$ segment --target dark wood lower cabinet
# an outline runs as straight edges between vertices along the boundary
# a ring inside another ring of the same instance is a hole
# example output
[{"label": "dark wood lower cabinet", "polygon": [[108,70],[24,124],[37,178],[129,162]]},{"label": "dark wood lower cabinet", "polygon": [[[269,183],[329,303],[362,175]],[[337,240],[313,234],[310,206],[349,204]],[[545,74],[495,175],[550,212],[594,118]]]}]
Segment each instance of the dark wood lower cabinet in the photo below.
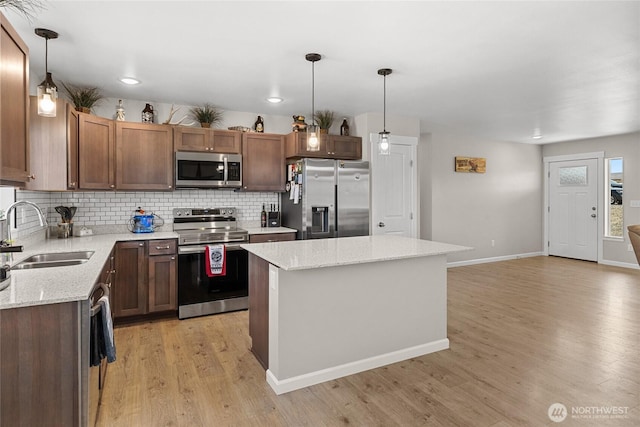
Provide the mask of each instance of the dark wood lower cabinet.
[{"label": "dark wood lower cabinet", "polygon": [[0,310],[0,426],[77,426],[81,425],[80,372],[79,349],[81,345],[80,310],[82,301]]},{"label": "dark wood lower cabinet", "polygon": [[115,279],[112,289],[113,314],[115,318],[145,314],[147,312],[146,267],[146,241],[131,241],[129,242],[118,242],[116,246],[115,265]]},{"label": "dark wood lower cabinet", "polygon": [[115,268],[116,272],[112,295],[114,318],[119,319],[177,310],[177,239],[172,239],[162,240],[119,242],[116,246]]},{"label": "dark wood lower cabinet", "polygon": [[251,350],[264,369],[268,369],[269,365],[269,263],[256,255],[249,253],[249,332],[252,345]]}]

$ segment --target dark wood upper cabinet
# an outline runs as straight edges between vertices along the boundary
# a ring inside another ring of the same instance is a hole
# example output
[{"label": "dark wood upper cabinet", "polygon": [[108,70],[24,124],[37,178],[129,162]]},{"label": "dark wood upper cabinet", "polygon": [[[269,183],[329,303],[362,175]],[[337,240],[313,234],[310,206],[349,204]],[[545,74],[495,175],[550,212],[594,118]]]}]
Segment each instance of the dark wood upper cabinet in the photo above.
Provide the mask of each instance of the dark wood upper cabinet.
[{"label": "dark wood upper cabinet", "polygon": [[333,135],[329,135],[328,138],[327,150],[331,158],[346,160],[357,160],[362,158],[362,141],[361,137]]},{"label": "dark wood upper cabinet", "polygon": [[178,126],[174,126],[174,142],[176,150],[187,151],[198,151],[222,153],[237,154],[241,154],[241,150],[242,132],[234,131]]},{"label": "dark wood upper cabinet", "polygon": [[[45,191],[64,191],[68,189],[70,179],[68,179],[69,163],[68,127],[67,110],[70,106],[67,102],[61,99],[57,99],[57,117],[42,117],[37,114],[37,100],[36,96],[30,96],[30,170],[33,177],[25,185],[26,190]],[[75,157],[77,154],[77,118],[75,124]],[[77,182],[77,157],[72,161],[75,165],[75,182]]]},{"label": "dark wood upper cabinet", "polygon": [[125,122],[117,121],[116,126],[116,188],[120,190],[161,190],[168,191],[173,189],[173,135],[171,126]]},{"label": "dark wood upper cabinet", "polygon": [[5,17],[0,12],[0,157],[0,181],[10,184],[14,183],[18,185],[28,182],[30,173],[29,150],[29,51],[27,46]]},{"label": "dark wood upper cabinet", "polygon": [[78,112],[78,167],[79,189],[91,189],[106,190],[115,189],[115,149],[114,126],[113,120]]},{"label": "dark wood upper cabinet", "polygon": [[348,160],[357,160],[362,158],[362,138],[354,136],[345,136],[321,134],[319,151],[307,151],[307,132],[292,132],[286,136],[286,158],[300,158],[304,157],[337,159]]},{"label": "dark wood upper cabinet", "polygon": [[285,181],[284,135],[257,133],[244,133],[242,142],[243,170],[243,189],[247,191],[270,191],[279,192],[284,191]]}]

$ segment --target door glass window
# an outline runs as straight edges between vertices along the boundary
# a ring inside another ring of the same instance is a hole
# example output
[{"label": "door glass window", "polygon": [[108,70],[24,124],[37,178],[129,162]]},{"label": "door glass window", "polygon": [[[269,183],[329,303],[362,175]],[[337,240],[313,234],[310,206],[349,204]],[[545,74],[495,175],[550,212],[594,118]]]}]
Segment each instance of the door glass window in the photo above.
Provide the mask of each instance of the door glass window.
[{"label": "door glass window", "polygon": [[623,215],[624,211],[623,206],[623,158],[611,158],[606,160],[605,165],[606,177],[606,194],[607,206],[605,220],[605,237],[623,238]]},{"label": "door glass window", "polygon": [[559,184],[564,186],[565,185],[569,186],[583,185],[587,185],[587,166],[578,166],[574,167],[563,167],[559,168]]}]

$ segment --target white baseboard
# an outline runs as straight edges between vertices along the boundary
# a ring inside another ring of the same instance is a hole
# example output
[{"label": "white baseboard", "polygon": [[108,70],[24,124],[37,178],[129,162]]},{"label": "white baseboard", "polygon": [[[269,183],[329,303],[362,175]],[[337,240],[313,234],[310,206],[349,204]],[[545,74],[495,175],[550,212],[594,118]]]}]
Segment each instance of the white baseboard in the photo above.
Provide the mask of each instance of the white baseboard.
[{"label": "white baseboard", "polygon": [[448,268],[455,267],[472,265],[479,264],[496,262],[516,259],[532,257],[540,256],[544,256],[544,252],[540,251],[542,252],[537,252],[518,254],[487,258],[478,259],[462,261],[452,262],[448,262],[447,265]]},{"label": "white baseboard", "polygon": [[640,269],[640,265],[632,263],[628,263],[615,261],[605,260],[603,259],[598,262],[599,264],[613,266],[632,269]]},{"label": "white baseboard", "polygon": [[273,390],[278,395],[313,385],[383,366],[438,351],[444,350],[449,348],[449,340],[446,338],[425,344],[400,350],[385,354],[313,372],[281,380],[277,379],[269,369],[266,373],[266,380]]}]

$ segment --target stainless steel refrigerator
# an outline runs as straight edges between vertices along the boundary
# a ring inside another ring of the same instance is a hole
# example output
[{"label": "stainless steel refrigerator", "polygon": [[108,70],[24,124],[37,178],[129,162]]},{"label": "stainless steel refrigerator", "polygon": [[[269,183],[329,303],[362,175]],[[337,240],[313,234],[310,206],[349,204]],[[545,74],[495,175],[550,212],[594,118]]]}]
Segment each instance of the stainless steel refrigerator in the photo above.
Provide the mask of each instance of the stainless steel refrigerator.
[{"label": "stainless steel refrigerator", "polygon": [[297,239],[310,239],[369,235],[369,161],[349,161],[306,158],[291,162],[287,166],[287,191],[281,195],[281,225],[287,227],[297,229]]}]

